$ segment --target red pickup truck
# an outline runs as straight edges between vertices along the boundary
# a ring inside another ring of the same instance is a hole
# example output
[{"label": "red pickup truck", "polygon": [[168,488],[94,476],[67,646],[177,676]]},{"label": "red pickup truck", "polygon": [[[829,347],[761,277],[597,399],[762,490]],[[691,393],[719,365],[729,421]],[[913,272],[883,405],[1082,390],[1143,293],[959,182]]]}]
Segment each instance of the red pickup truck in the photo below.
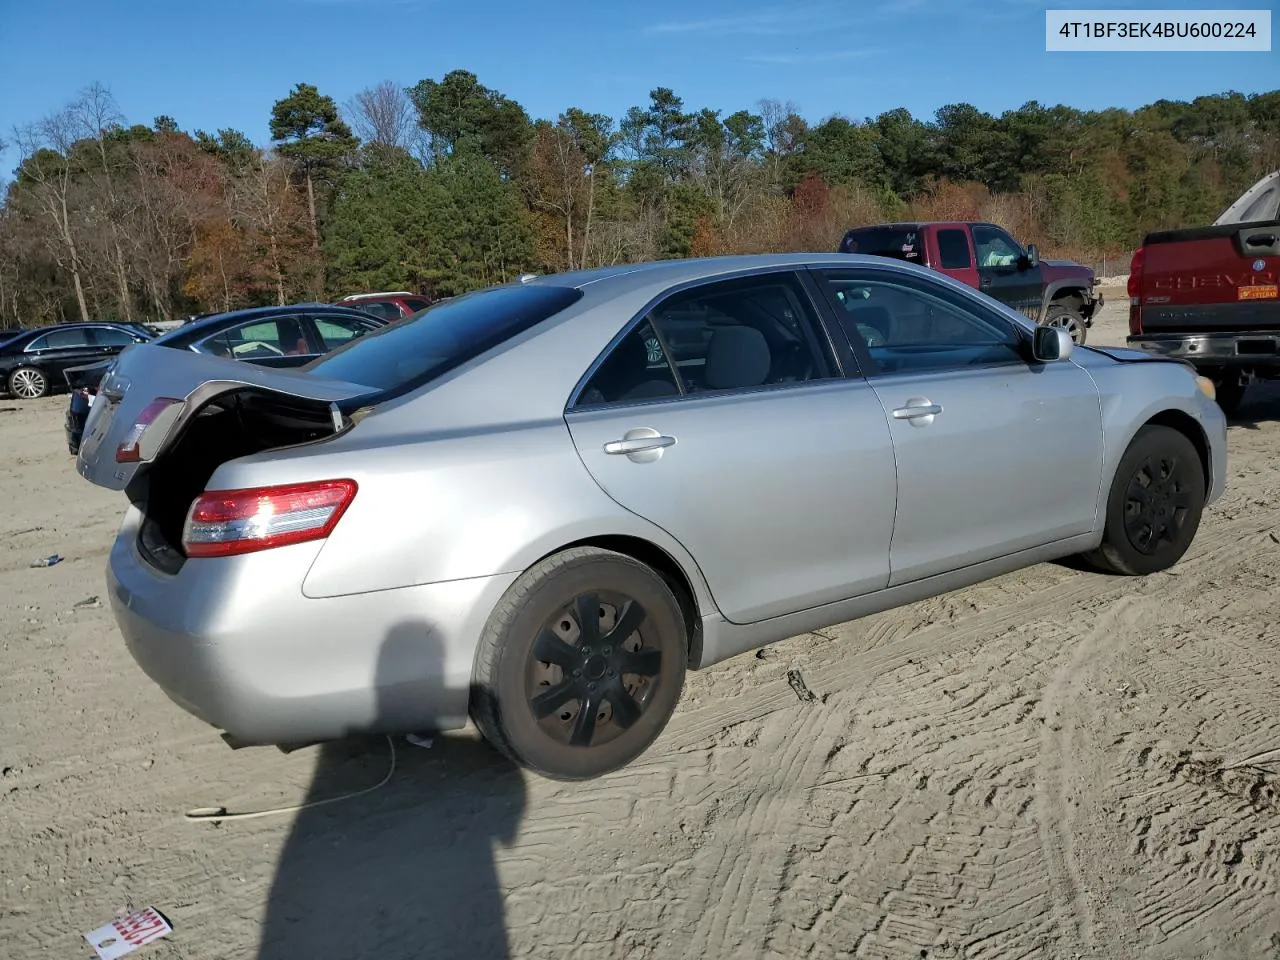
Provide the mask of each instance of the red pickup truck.
[{"label": "red pickup truck", "polygon": [[1084,343],[1093,319],[1104,304],[1092,269],[1069,261],[1041,260],[1034,243],[1024,248],[1006,231],[994,223],[956,221],[952,222],[910,222],[881,224],[852,228],[843,237],[839,252],[886,256],[920,264],[946,274],[1005,303],[1042,325],[1067,328],[1076,343]]},{"label": "red pickup truck", "polygon": [[1214,381],[1220,406],[1229,415],[1236,411],[1251,380],[1280,378],[1280,170],[1261,179],[1222,213],[1212,226],[1149,233],[1132,259],[1128,288],[1130,307],[1128,344],[1144,350],[1189,361],[1203,375]]}]

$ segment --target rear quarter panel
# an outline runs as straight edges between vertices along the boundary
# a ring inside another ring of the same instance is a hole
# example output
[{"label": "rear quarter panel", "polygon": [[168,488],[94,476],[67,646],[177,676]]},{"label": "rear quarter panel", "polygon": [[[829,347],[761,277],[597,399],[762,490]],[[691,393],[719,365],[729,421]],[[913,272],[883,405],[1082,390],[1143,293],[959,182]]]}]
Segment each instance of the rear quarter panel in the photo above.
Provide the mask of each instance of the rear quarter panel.
[{"label": "rear quarter panel", "polygon": [[293,454],[277,450],[271,459],[249,458],[222,467],[209,486],[224,487],[263,482],[265,472],[273,483],[306,478],[354,478],[358,493],[310,568],[302,589],[308,597],[330,597],[523,571],[544,556],[568,544],[600,536],[631,536],[649,541],[672,556],[693,582],[701,611],[710,613],[710,597],[691,557],[661,529],[616,505],[594,482],[578,457],[563,418],[549,421],[515,424],[462,434],[445,431],[362,437],[360,425],[345,436]]},{"label": "rear quarter panel", "polygon": [[1119,462],[1138,431],[1158,415],[1172,411],[1185,414],[1202,432],[1210,454],[1209,501],[1216,500],[1225,489],[1226,461],[1226,420],[1220,408],[1199,390],[1193,371],[1181,363],[1145,359],[1132,362],[1120,362],[1085,349],[1073,352],[1072,360],[1089,371],[1099,390],[1104,436],[1104,462],[1099,503],[1099,525],[1105,516],[1105,503]]}]

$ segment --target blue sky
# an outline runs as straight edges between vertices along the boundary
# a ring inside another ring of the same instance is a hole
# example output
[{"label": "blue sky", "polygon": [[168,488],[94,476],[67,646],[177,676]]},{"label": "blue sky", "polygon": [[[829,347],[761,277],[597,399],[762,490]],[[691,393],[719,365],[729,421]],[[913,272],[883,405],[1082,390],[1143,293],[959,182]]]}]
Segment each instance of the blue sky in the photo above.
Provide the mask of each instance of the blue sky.
[{"label": "blue sky", "polygon": [[[264,144],[271,104],[299,81],[311,82],[342,104],[358,90],[384,79],[407,85],[463,67],[522,104],[534,116],[552,116],[571,105],[618,116],[659,84],[672,87],[690,107],[752,108],[764,97],[793,101],[811,121],[836,113],[860,119],[900,105],[927,119],[944,103],[966,101],[994,114],[1032,99],[1084,108],[1133,107],[1161,98],[1182,99],[1233,89],[1248,93],[1280,88],[1280,53],[1046,53],[1044,0],[846,0],[838,3],[819,0],[674,0],[516,3],[509,0],[192,0],[43,0],[0,0],[0,136],[61,106],[93,80],[108,86],[129,121],[148,123],[158,114],[170,114],[185,129],[235,127]],[[1092,8],[1187,7],[1177,2],[1108,4],[1094,1]],[[0,161],[6,174],[18,160],[11,150]]]}]

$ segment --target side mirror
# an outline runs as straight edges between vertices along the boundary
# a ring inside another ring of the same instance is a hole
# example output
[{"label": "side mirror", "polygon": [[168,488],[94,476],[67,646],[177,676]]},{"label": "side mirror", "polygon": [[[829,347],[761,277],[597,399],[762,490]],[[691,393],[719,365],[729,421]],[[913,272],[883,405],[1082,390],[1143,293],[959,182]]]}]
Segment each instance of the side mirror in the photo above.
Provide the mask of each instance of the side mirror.
[{"label": "side mirror", "polygon": [[1035,267],[1039,265],[1040,261],[1040,257],[1037,246],[1033,243],[1027,246],[1026,251],[1027,259],[1031,267]]},{"label": "side mirror", "polygon": [[1032,351],[1034,359],[1038,362],[1043,363],[1066,360],[1071,355],[1074,344],[1069,332],[1062,328],[1058,327],[1037,326],[1034,332]]}]

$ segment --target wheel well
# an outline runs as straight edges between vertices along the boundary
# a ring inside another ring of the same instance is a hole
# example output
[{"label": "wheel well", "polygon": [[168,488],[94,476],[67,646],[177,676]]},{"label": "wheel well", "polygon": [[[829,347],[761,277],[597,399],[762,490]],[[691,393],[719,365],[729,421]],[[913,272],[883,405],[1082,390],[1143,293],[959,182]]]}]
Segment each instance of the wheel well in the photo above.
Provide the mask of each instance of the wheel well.
[{"label": "wheel well", "polygon": [[607,535],[580,540],[566,544],[552,553],[576,547],[595,547],[627,555],[653,569],[664,580],[675,595],[684,615],[689,641],[689,666],[694,667],[701,660],[703,635],[696,595],[689,579],[678,562],[663,549],[644,539],[625,535]]},{"label": "wheel well", "polygon": [[1203,430],[1194,418],[1180,410],[1165,410],[1150,418],[1145,425],[1161,425],[1177,430],[1189,439],[1197,451],[1204,475],[1206,494],[1212,484],[1212,477],[1209,446]]},{"label": "wheel well", "polygon": [[1084,302],[1082,291],[1076,288],[1068,288],[1055,292],[1049,302],[1049,306],[1059,305],[1066,306],[1079,310],[1083,308]]}]

